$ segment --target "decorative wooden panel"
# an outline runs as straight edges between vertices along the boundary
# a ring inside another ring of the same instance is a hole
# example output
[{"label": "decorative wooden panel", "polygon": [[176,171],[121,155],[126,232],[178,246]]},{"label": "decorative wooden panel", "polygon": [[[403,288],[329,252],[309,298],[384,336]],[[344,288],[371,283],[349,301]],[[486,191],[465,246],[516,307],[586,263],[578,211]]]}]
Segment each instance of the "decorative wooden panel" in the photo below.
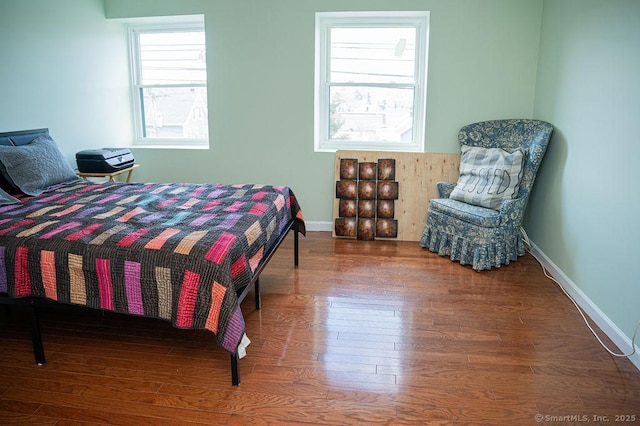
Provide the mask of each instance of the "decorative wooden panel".
[{"label": "decorative wooden panel", "polygon": [[[397,199],[387,201],[393,201],[393,211],[389,219],[397,221],[397,239],[404,241],[419,241],[424,228],[429,199],[438,197],[436,183],[440,181],[451,182],[456,182],[459,174],[459,168],[460,154],[434,153],[413,153],[370,151],[350,151],[342,150],[336,152],[334,174],[336,182],[341,179],[340,159],[350,159],[355,160],[349,165],[345,165],[346,169],[352,168],[352,174],[344,173],[344,179],[355,180],[358,172],[357,166],[361,163],[377,163],[377,169],[378,177],[383,176],[398,183]],[[391,171],[381,160],[395,159],[395,176],[385,175]],[[339,199],[334,197],[334,220],[339,217]],[[377,218],[381,218],[380,209],[391,208],[388,204],[384,206],[376,205]],[[356,237],[357,223],[350,223],[348,228],[353,230],[353,237]],[[387,232],[390,223],[383,223],[379,225],[382,231]],[[358,209],[357,204],[352,208]]]},{"label": "decorative wooden panel", "polygon": [[[379,163],[366,161],[362,162],[352,158],[344,158],[338,162],[339,178],[336,182],[336,196],[338,200],[338,217],[334,218],[334,236],[354,238],[354,220],[356,224],[355,229],[355,238],[362,240],[372,240],[377,237],[384,238],[397,238],[398,232],[397,220],[393,219],[394,211],[393,204],[398,197],[398,182],[391,180],[395,178],[395,159],[380,159]],[[357,177],[354,181],[354,172],[357,168]]]}]

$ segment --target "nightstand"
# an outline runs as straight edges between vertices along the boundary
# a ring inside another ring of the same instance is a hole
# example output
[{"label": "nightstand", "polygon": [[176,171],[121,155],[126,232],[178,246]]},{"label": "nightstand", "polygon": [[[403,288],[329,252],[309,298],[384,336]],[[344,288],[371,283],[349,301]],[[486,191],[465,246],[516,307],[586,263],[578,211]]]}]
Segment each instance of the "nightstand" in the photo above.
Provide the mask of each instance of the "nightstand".
[{"label": "nightstand", "polygon": [[115,182],[114,177],[122,174],[127,173],[126,182],[130,182],[131,177],[134,169],[139,167],[139,164],[135,164],[130,167],[113,172],[107,172],[93,173],[76,171],[77,175],[81,177],[85,180],[90,177],[104,178],[108,178],[108,182]]}]

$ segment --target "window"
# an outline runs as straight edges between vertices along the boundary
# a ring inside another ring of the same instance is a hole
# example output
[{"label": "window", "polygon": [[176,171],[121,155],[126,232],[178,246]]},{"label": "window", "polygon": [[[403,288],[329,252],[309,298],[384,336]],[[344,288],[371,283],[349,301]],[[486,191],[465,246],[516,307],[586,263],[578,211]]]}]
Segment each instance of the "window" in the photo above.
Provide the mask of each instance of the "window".
[{"label": "window", "polygon": [[338,12],[334,13],[317,13],[316,18],[315,141],[315,151],[334,151],[338,149],[412,151],[424,151],[424,131],[426,100],[426,82],[429,12]]},{"label": "window", "polygon": [[204,21],[194,23],[161,24],[130,26],[129,33],[131,52],[131,68],[133,109],[137,145],[146,146],[162,145],[187,147],[208,146],[208,123],[206,53]]}]

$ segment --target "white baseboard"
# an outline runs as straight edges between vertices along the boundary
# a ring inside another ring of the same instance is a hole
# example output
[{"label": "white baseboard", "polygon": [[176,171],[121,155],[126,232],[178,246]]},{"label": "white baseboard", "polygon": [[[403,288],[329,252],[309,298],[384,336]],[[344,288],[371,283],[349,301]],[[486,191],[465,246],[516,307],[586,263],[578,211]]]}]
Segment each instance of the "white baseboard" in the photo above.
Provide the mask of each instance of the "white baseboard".
[{"label": "white baseboard", "polygon": [[[531,242],[531,252],[543,265],[551,276],[553,276],[580,307],[614,343],[619,348],[622,353],[629,353],[633,351],[631,339],[623,333],[620,329],[590,298],[555,264],[542,252],[538,246]],[[640,350],[636,343],[636,353],[628,358],[640,371]],[[616,348],[609,348],[613,350]]]},{"label": "white baseboard", "polygon": [[333,222],[313,222],[305,221],[305,226],[307,231],[327,231],[332,232],[333,230]]}]

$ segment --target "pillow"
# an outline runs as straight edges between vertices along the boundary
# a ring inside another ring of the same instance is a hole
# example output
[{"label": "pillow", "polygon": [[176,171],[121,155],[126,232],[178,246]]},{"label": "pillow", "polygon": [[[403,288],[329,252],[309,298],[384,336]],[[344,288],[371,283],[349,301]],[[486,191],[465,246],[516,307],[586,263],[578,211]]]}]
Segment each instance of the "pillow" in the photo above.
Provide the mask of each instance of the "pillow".
[{"label": "pillow", "polygon": [[487,148],[462,145],[462,153],[460,167],[460,176],[450,196],[451,199],[461,201],[466,203],[498,210],[503,200],[516,198],[523,172],[524,151],[520,149],[510,152],[497,148]]},{"label": "pillow", "polygon": [[15,198],[0,188],[0,205],[4,205],[11,204],[19,203],[20,201]]},{"label": "pillow", "polygon": [[25,194],[34,196],[40,194],[53,185],[72,182],[80,180],[58,149],[54,140],[49,136],[40,136],[26,145],[18,146],[0,146],[0,171],[9,182]]}]

